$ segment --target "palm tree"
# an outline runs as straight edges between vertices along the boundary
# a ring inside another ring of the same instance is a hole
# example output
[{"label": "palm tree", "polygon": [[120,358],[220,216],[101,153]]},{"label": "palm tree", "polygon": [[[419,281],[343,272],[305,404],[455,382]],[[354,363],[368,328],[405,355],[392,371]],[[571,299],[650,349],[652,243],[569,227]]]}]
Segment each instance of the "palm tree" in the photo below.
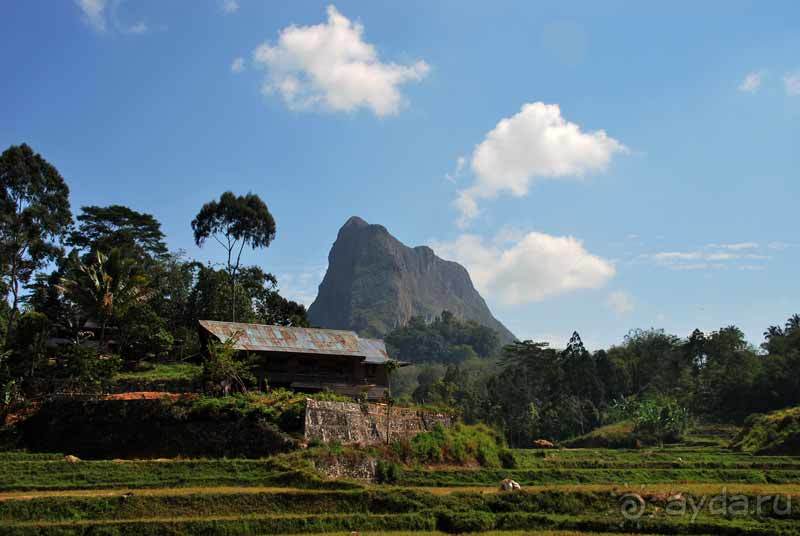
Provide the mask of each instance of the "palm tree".
[{"label": "palm tree", "polygon": [[99,343],[102,349],[105,344],[105,335],[108,324],[113,320],[121,317],[134,305],[146,302],[152,296],[152,292],[148,287],[148,278],[139,271],[136,261],[122,255],[121,250],[114,248],[107,255],[101,252],[96,252],[92,263],[88,264],[81,260],[75,251],[71,254],[69,275],[63,278],[58,288],[85,313],[100,323],[101,331]]}]

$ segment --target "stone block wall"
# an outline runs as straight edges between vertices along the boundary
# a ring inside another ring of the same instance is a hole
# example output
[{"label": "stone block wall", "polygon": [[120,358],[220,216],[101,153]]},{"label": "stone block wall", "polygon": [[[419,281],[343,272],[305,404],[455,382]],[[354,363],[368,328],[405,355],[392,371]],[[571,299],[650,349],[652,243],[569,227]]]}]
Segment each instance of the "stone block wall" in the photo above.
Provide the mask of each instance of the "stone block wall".
[{"label": "stone block wall", "polygon": [[400,439],[409,439],[419,433],[430,430],[438,423],[449,427],[453,422],[453,418],[448,414],[401,407],[389,406],[385,404],[320,401],[307,399],[304,433],[306,440],[317,440],[325,442],[337,441],[343,444],[357,443],[366,445],[386,443]]}]

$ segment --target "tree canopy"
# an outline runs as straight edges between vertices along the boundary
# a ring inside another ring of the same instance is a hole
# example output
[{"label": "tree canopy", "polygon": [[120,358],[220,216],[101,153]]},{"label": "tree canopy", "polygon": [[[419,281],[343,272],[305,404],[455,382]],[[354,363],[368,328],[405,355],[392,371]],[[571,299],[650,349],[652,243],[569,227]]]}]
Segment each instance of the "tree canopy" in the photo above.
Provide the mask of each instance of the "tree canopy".
[{"label": "tree canopy", "polygon": [[245,246],[257,249],[268,247],[275,237],[276,231],[275,221],[267,206],[257,195],[250,193],[239,197],[228,191],[223,193],[218,201],[212,201],[205,204],[191,223],[196,244],[201,248],[207,239],[212,237],[225,249],[227,256],[227,270],[230,277],[231,307],[231,320],[236,321],[235,297],[238,271],[240,266],[242,252]]},{"label": "tree canopy", "polygon": [[4,259],[3,279],[12,295],[12,304],[7,323],[6,338],[10,335],[19,306],[22,288],[45,263],[58,257],[61,252],[58,241],[66,232],[72,221],[69,202],[69,189],[57,169],[27,145],[10,147],[0,155],[0,258]]},{"label": "tree canopy", "polygon": [[89,256],[98,251],[107,253],[114,249],[125,251],[127,255],[138,259],[163,257],[168,252],[160,224],[152,214],[141,213],[122,205],[111,205],[106,207],[94,206],[85,206],[81,208],[82,213],[76,217],[79,224],[69,235],[67,243],[72,246],[86,251]]}]

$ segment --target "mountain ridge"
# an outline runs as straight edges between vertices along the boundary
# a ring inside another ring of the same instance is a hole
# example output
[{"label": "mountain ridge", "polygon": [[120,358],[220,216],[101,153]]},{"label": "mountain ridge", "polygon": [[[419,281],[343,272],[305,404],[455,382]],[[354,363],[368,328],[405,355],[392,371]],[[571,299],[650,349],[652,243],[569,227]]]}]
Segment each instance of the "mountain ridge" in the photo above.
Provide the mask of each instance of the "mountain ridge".
[{"label": "mountain ridge", "polygon": [[351,216],[340,229],[328,256],[329,264],[316,298],[309,308],[308,315],[312,324],[327,328],[353,330],[364,336],[382,337],[395,328],[404,325],[413,315],[431,319],[447,309],[460,318],[472,320],[496,330],[503,344],[515,340],[515,336],[493,316],[485,301],[474,287],[466,268],[455,262],[442,259],[428,246],[409,247],[398,240],[382,225],[369,223],[357,216]]}]

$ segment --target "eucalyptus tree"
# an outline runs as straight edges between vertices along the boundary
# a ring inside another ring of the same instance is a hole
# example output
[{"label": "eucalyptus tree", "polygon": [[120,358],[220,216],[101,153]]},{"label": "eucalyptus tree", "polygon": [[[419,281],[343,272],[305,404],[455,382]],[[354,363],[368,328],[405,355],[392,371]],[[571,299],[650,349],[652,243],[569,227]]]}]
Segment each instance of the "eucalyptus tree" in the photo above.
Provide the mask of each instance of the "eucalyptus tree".
[{"label": "eucalyptus tree", "polygon": [[241,196],[237,196],[228,190],[220,196],[219,201],[212,201],[205,204],[191,223],[196,244],[201,248],[208,238],[212,238],[224,248],[227,256],[226,266],[229,279],[230,291],[231,320],[236,322],[236,284],[243,250],[246,246],[255,249],[267,248],[275,237],[276,231],[275,221],[267,206],[258,195],[251,193]]},{"label": "eucalyptus tree", "polygon": [[69,200],[69,189],[57,169],[27,145],[23,144],[10,147],[0,155],[0,257],[3,261],[2,279],[11,295],[11,308],[7,318],[6,341],[10,339],[14,324],[19,311],[22,290],[31,280],[34,274],[48,262],[63,254],[58,242],[63,238],[72,222]]}]

